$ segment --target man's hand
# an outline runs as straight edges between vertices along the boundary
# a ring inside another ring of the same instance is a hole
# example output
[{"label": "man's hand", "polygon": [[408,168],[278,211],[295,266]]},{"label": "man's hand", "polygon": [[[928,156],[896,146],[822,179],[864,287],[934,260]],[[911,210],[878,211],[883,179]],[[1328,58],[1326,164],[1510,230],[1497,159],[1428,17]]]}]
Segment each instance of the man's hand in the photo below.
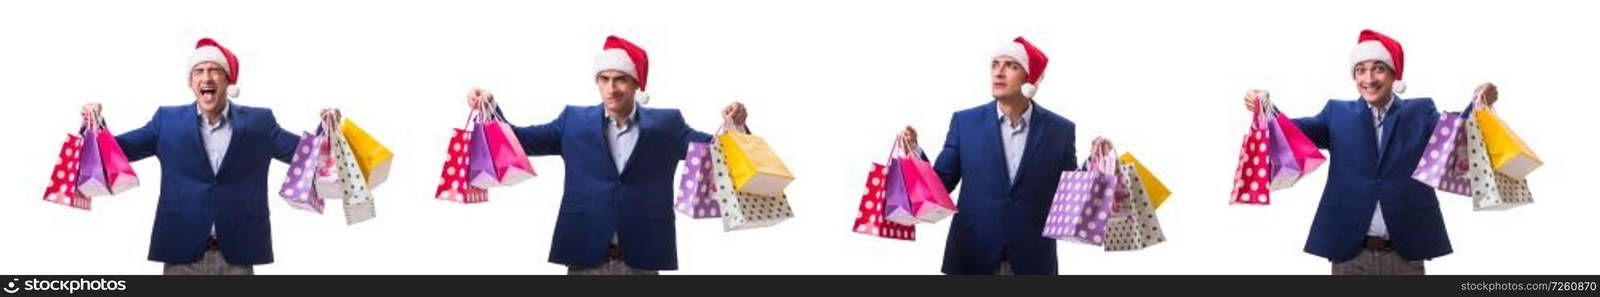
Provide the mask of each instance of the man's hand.
[{"label": "man's hand", "polygon": [[733,102],[723,109],[722,114],[724,118],[724,122],[731,125],[730,129],[736,129],[744,133],[748,133],[749,132],[745,125],[748,115],[745,106],[738,102]]},{"label": "man's hand", "polygon": [[325,108],[321,110],[320,114],[322,118],[329,118],[338,119],[341,115],[340,110],[336,108]]},{"label": "man's hand", "polygon": [[908,125],[900,134],[899,137],[901,143],[899,144],[905,154],[909,155],[916,151],[919,146],[916,129]]},{"label": "man's hand", "polygon": [[1474,96],[1482,101],[1486,104],[1492,107],[1498,99],[1498,92],[1497,88],[1493,83],[1485,82],[1477,87],[1474,92]]},{"label": "man's hand", "polygon": [[94,119],[95,115],[100,114],[102,108],[100,103],[96,102],[92,102],[84,105],[81,110],[81,116],[84,122],[89,122]]},{"label": "man's hand", "polygon": [[494,98],[493,94],[486,90],[479,88],[472,88],[467,96],[467,102],[470,108],[476,109],[493,103]]},{"label": "man's hand", "polygon": [[1253,113],[1259,110],[1261,102],[1269,98],[1270,94],[1265,90],[1253,89],[1246,92],[1243,97],[1244,105],[1247,110]]},{"label": "man's hand", "polygon": [[[1103,137],[1097,137],[1092,141],[1092,145],[1095,153],[1096,152],[1105,154],[1109,154],[1114,151],[1114,147],[1111,142],[1111,141]],[[1118,156],[1108,156],[1114,158]]]}]

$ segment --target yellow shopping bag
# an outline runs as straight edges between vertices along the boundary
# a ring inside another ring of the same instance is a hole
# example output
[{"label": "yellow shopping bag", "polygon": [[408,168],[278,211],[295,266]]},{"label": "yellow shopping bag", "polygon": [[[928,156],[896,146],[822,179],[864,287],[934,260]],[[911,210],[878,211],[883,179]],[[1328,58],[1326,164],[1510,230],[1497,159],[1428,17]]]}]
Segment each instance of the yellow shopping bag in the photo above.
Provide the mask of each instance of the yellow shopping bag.
[{"label": "yellow shopping bag", "polygon": [[340,132],[345,137],[366,180],[369,189],[375,188],[386,180],[393,157],[392,152],[364,131],[348,118],[345,118],[340,126]]},{"label": "yellow shopping bag", "polygon": [[1152,205],[1152,209],[1159,208],[1167,198],[1171,195],[1171,191],[1162,183],[1151,172],[1129,153],[1124,153],[1119,157],[1119,161],[1126,164],[1132,164],[1148,193],[1149,193]]},{"label": "yellow shopping bag", "polygon": [[1542,165],[1543,163],[1525,142],[1521,139],[1494,113],[1492,109],[1480,107],[1474,111],[1473,116],[1481,128],[1492,166],[1496,171],[1518,180],[1522,180],[1531,172]]},{"label": "yellow shopping bag", "polygon": [[784,188],[792,181],[794,177],[783,163],[765,142],[762,138],[748,134],[732,131],[727,131],[718,136],[718,142],[723,148],[734,184],[737,191],[769,196],[782,196]]}]

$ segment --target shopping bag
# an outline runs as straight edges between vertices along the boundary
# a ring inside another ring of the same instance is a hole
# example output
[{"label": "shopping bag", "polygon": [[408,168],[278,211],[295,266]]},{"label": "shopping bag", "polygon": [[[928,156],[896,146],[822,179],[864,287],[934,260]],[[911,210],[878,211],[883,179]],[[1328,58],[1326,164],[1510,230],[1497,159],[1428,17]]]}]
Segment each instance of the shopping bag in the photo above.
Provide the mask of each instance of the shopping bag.
[{"label": "shopping bag", "polygon": [[511,127],[498,112],[499,108],[491,104],[481,109],[485,112],[485,121],[482,121],[486,144],[492,159],[499,185],[508,186],[516,184],[536,176],[534,169],[528,159],[527,153]]},{"label": "shopping bag", "polygon": [[771,196],[740,191],[734,186],[734,180],[723,150],[724,144],[714,144],[710,146],[713,165],[713,176],[714,186],[711,193],[723,210],[722,219],[725,231],[742,230],[772,226],[795,216],[787,201],[787,196],[781,193],[775,196]]},{"label": "shopping bag", "polygon": [[473,186],[467,182],[468,149],[471,135],[466,129],[453,129],[453,135],[447,147],[447,156],[441,171],[441,180],[436,189],[435,199],[471,204],[484,202],[488,199],[486,190]]},{"label": "shopping bag", "polygon": [[334,121],[334,117],[325,117],[313,137],[320,138],[318,146],[318,157],[313,160],[316,170],[313,180],[313,188],[318,197],[327,200],[338,200],[343,199],[347,196],[343,179],[342,167],[344,155],[338,152],[334,139],[338,138],[342,139],[342,135],[336,132],[337,126]]},{"label": "shopping bag", "polygon": [[315,178],[315,165],[320,156],[319,143],[320,138],[311,133],[303,132],[300,140],[296,146],[296,150],[290,167],[278,194],[293,208],[322,214],[325,207],[325,200],[318,196],[313,188],[312,182]]},{"label": "shopping bag", "polygon": [[1269,111],[1269,118],[1265,122],[1268,134],[1267,145],[1267,151],[1270,181],[1268,185],[1270,190],[1279,190],[1288,188],[1298,181],[1302,173],[1299,163],[1295,161],[1294,151],[1290,147],[1289,141],[1279,123],[1272,119]]},{"label": "shopping bag", "polygon": [[909,225],[913,225],[918,223],[905,181],[905,170],[901,169],[905,166],[901,158],[891,158],[889,161],[886,190],[886,204],[883,215],[886,220],[899,224]]},{"label": "shopping bag", "polygon": [[929,163],[918,158],[907,156],[900,157],[906,185],[906,191],[917,219],[922,222],[935,223],[954,214],[958,211],[957,206],[951,198],[942,181]]},{"label": "shopping bag", "polygon": [[495,169],[494,161],[487,142],[488,137],[485,131],[488,129],[484,122],[474,122],[470,133],[468,151],[468,171],[467,178],[473,187],[488,188],[502,186],[499,176]]},{"label": "shopping bag", "polygon": [[865,234],[885,238],[915,241],[915,225],[902,224],[884,220],[882,207],[885,207],[887,169],[885,165],[874,163],[865,183],[866,191],[862,196],[858,208],[858,215],[855,220],[852,230],[857,233]]},{"label": "shopping bag", "polygon": [[728,129],[718,136],[718,141],[726,155],[726,161],[729,165],[735,187],[738,191],[768,196],[781,196],[785,187],[795,178],[766,142],[760,137]]},{"label": "shopping bag", "polygon": [[1269,186],[1270,180],[1268,148],[1268,134],[1265,116],[1260,110],[1254,114],[1253,122],[1242,144],[1231,197],[1231,204],[1242,204],[1265,205],[1270,204],[1270,193]]},{"label": "shopping bag", "polygon": [[1130,181],[1122,185],[1130,195],[1128,203],[1119,203],[1115,205],[1111,216],[1107,221],[1105,245],[1105,251],[1124,251],[1139,250],[1165,241],[1164,233],[1156,216],[1152,193],[1147,189],[1148,181],[1144,180],[1144,175],[1139,173],[1136,164],[1132,162],[1119,162],[1119,170]]},{"label": "shopping bag", "polygon": [[343,204],[347,225],[351,225],[369,220],[375,216],[374,201],[362,171],[352,150],[343,133],[338,133],[340,128],[328,134],[332,144],[331,150],[340,157],[337,165],[339,173],[338,182],[342,187]]},{"label": "shopping bag", "polygon": [[1542,165],[1542,161],[1521,138],[1510,129],[1491,108],[1485,105],[1477,105],[1472,117],[1480,126],[1489,157],[1495,171],[1503,174],[1513,179],[1525,179],[1528,174]]},{"label": "shopping bag", "polygon": [[[1474,211],[1495,210],[1505,210],[1533,203],[1533,199],[1526,180],[1518,179],[1494,170],[1492,166],[1491,155],[1487,146],[1486,139],[1479,121],[1468,119],[1466,125],[1467,148],[1470,167],[1469,172],[1472,183],[1472,192]],[[1482,114],[1473,114],[1474,118]]]},{"label": "shopping bag", "polygon": [[347,142],[364,177],[368,189],[374,189],[387,180],[394,154],[357,125],[349,118],[344,118],[339,130]]},{"label": "shopping bag", "polygon": [[683,163],[684,171],[679,180],[679,194],[674,203],[674,208],[679,212],[692,218],[719,218],[722,212],[721,207],[711,195],[712,182],[712,167],[710,155],[710,142],[689,142]]},{"label": "shopping bag", "polygon": [[1139,178],[1142,182],[1142,186],[1149,194],[1152,205],[1152,209],[1159,209],[1164,202],[1172,193],[1152,172],[1140,162],[1130,153],[1125,152],[1118,158],[1119,162],[1129,164],[1133,166]]},{"label": "shopping bag", "polygon": [[43,196],[43,200],[84,210],[89,210],[91,205],[91,199],[80,194],[77,188],[78,184],[82,150],[85,142],[80,135],[67,134],[67,139],[63,142],[58,154],[58,161],[51,172],[49,185],[47,186]]},{"label": "shopping bag", "polygon": [[1413,179],[1440,190],[1470,197],[1470,185],[1467,181],[1464,170],[1457,170],[1458,164],[1465,164],[1465,158],[1457,158],[1458,152],[1466,147],[1464,135],[1461,135],[1463,117],[1461,113],[1455,112],[1446,112],[1441,115],[1431,134],[1422,156],[1412,174]]},{"label": "shopping bag", "polygon": [[1282,131],[1295,155],[1295,160],[1299,165],[1303,177],[1314,171],[1327,161],[1327,157],[1323,154],[1318,146],[1289,118],[1274,107],[1275,115],[1275,119]]},{"label": "shopping bag", "polygon": [[81,155],[81,160],[78,173],[79,179],[77,187],[79,192],[86,197],[98,197],[111,195],[110,186],[105,173],[102,157],[103,155],[99,149],[99,133],[94,133],[97,129],[92,127],[83,133],[84,144]]},{"label": "shopping bag", "polygon": [[1042,236],[1054,239],[1100,246],[1104,245],[1107,222],[1116,203],[1116,187],[1118,183],[1114,169],[1114,159],[1097,146],[1089,159],[1085,170],[1069,171],[1063,172],[1048,212]]}]

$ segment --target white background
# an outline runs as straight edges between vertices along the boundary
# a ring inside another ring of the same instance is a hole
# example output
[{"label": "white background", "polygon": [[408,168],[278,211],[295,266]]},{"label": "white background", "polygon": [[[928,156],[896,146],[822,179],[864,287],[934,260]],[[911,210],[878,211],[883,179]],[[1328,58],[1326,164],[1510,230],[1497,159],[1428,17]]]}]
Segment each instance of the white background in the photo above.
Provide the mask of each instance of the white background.
[{"label": "white background", "polygon": [[1590,87],[1600,66],[1593,5],[1518,1],[1322,1],[1315,3],[1273,1],[929,2],[794,1],[772,3],[663,1],[472,2],[168,1],[7,1],[0,11],[0,95],[6,106],[0,119],[9,134],[0,154],[0,274],[154,274],[162,266],[145,260],[161,176],[156,158],[134,163],[144,185],[123,195],[95,200],[92,213],[39,201],[63,135],[76,130],[79,105],[98,100],[115,133],[141,126],[158,106],[191,103],[184,62],[199,37],[212,36],[242,57],[240,104],[271,108],[290,131],[313,130],[318,107],[337,107],[397,153],[389,182],[376,190],[379,217],[347,228],[335,202],[324,216],[291,209],[275,195],[287,165],[272,165],[269,179],[276,263],[256,268],[259,274],[560,274],[566,268],[546,262],[563,177],[560,157],[533,158],[541,176],[514,187],[493,189],[490,203],[464,206],[432,199],[451,129],[462,125],[467,112],[462,96],[474,85],[494,90],[514,124],[549,122],[565,105],[598,103],[589,67],[606,34],[618,34],[643,46],[650,53],[652,107],[681,108],[694,127],[714,131],[720,108],[735,99],[749,105],[751,126],[777,150],[798,178],[788,189],[797,218],[770,228],[724,233],[716,220],[677,219],[681,274],[938,274],[949,222],[920,226],[916,242],[880,239],[849,232],[869,163],[883,159],[894,133],[907,124],[919,127],[928,153],[938,153],[951,112],[988,102],[988,55],[1016,35],[1025,35],[1053,59],[1036,100],[1078,123],[1080,152],[1094,135],[1104,135],[1143,160],[1175,193],[1158,213],[1170,241],[1139,252],[1105,253],[1097,247],[1062,243],[1059,254],[1063,274],[1328,274],[1329,262],[1301,251],[1328,170],[1321,169],[1264,207],[1227,205],[1237,152],[1249,119],[1238,98],[1248,87],[1270,88],[1280,107],[1293,116],[1312,116],[1328,98],[1356,98],[1346,62],[1359,30],[1370,26],[1397,38],[1406,48],[1409,97],[1434,97],[1443,109],[1461,109],[1475,85],[1488,80],[1501,86],[1500,113],[1547,163],[1529,177],[1538,203],[1504,212],[1473,212],[1468,197],[1439,195],[1455,253],[1427,263],[1432,274],[1595,274],[1595,240],[1594,141],[1587,135],[1596,106]]}]

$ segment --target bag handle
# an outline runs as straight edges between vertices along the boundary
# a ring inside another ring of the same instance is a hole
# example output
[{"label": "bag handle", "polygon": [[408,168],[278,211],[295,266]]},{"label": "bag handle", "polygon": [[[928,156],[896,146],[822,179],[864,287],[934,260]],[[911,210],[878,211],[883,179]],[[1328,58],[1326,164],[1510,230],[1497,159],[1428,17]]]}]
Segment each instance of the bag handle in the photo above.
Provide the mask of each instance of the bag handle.
[{"label": "bag handle", "polygon": [[[321,126],[319,129],[317,136],[330,137],[339,131],[338,127],[338,123],[342,118],[342,114],[336,110],[332,115],[323,115],[321,121]],[[331,143],[331,139],[329,139],[329,143]]]},{"label": "bag handle", "polygon": [[479,119],[486,121],[495,121],[504,122],[506,121],[497,103],[485,100],[480,102],[477,107],[474,108],[480,116]]},{"label": "bag handle", "polygon": [[1252,126],[1256,128],[1263,128],[1267,125],[1267,121],[1272,120],[1275,116],[1278,110],[1272,102],[1270,98],[1270,94],[1262,94],[1257,100],[1257,109],[1254,115],[1258,121],[1252,123]]},{"label": "bag handle", "polygon": [[1101,145],[1103,138],[1097,137],[1091,144],[1091,150],[1090,155],[1085,161],[1085,165],[1086,169],[1107,174],[1114,174],[1116,171],[1116,160],[1113,156],[1115,150]]},{"label": "bag handle", "polygon": [[485,108],[484,103],[481,103],[477,106],[475,106],[470,109],[465,123],[463,125],[463,130],[472,131],[474,122],[484,121],[487,116],[484,110]]},{"label": "bag handle", "polygon": [[89,133],[100,130],[104,130],[106,125],[103,117],[100,111],[97,110],[81,119],[79,134]]}]

